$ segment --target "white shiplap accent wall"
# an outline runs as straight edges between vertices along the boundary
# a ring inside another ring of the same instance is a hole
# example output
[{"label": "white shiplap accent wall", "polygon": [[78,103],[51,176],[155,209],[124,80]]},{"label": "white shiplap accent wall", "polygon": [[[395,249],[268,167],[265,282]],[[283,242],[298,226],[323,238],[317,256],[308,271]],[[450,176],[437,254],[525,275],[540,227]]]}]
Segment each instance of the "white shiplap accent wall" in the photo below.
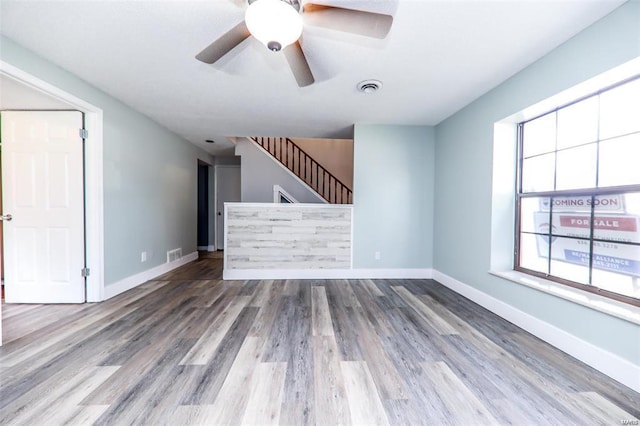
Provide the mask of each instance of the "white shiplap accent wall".
[{"label": "white shiplap accent wall", "polygon": [[225,203],[225,271],[234,270],[257,270],[350,269],[352,258],[352,205],[239,203]]}]

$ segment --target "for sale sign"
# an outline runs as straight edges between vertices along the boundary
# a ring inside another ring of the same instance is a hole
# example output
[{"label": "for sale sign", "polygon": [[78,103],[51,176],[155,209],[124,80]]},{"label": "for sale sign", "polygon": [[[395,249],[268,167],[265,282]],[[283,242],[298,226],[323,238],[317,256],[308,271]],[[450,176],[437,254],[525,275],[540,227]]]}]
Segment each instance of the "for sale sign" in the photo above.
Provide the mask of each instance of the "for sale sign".
[{"label": "for sale sign", "polygon": [[[576,238],[589,238],[591,225],[593,221],[594,238],[610,240],[608,242],[594,241],[593,254],[593,267],[604,270],[635,276],[640,276],[640,247],[626,244],[619,244],[623,242],[640,242],[640,217],[628,215],[596,215],[592,218],[589,213],[554,213],[551,222],[548,212],[536,212],[534,218],[537,232],[544,234],[537,236],[538,255],[546,258],[549,254],[549,241],[551,241],[551,258],[557,260],[588,266],[590,248],[589,241]],[[551,239],[548,234],[551,226]]]}]

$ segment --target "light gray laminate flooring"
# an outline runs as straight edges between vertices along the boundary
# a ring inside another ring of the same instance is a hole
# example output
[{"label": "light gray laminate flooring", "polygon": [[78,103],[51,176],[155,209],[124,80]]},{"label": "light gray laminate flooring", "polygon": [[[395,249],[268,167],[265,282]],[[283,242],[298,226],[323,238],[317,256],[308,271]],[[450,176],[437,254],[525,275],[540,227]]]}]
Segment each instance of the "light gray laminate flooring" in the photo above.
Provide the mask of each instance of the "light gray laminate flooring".
[{"label": "light gray laminate flooring", "polygon": [[0,348],[0,424],[36,425],[79,424],[121,425],[244,424],[364,424],[417,425],[421,424],[614,425],[640,418],[640,395],[431,280],[300,280],[222,281],[220,259],[201,259],[102,303],[78,305],[3,305],[6,345]]}]

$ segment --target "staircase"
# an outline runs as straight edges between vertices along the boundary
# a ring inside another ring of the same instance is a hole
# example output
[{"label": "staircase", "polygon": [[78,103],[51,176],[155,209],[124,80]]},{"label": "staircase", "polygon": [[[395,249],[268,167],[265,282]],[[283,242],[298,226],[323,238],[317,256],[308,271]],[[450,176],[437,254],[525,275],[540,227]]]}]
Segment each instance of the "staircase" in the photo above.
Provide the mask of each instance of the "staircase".
[{"label": "staircase", "polygon": [[298,177],[327,201],[333,204],[351,204],[353,201],[352,190],[327,170],[310,156],[290,139],[281,137],[251,137],[250,139],[256,143]]}]

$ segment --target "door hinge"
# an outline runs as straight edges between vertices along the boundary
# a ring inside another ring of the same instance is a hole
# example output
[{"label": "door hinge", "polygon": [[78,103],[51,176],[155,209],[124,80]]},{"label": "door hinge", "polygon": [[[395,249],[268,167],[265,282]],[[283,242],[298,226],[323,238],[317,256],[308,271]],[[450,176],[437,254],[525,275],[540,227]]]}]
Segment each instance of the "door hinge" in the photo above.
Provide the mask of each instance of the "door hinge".
[{"label": "door hinge", "polygon": [[82,139],[87,139],[88,137],[88,131],[86,129],[82,128],[80,129],[79,130],[79,134]]},{"label": "door hinge", "polygon": [[90,269],[88,268],[85,268],[81,269],[81,276],[85,278],[89,276],[90,274]]}]

